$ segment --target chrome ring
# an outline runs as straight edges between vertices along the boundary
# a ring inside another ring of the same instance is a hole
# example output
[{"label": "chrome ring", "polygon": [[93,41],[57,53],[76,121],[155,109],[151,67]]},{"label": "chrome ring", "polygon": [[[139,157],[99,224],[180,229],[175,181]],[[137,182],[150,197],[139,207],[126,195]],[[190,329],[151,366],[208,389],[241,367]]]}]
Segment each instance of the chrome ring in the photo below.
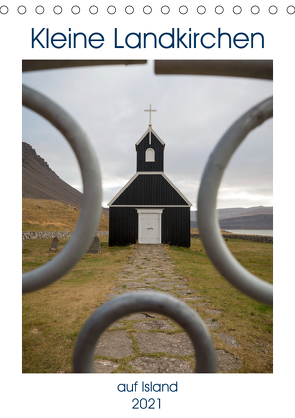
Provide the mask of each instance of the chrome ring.
[{"label": "chrome ring", "polygon": [[235,151],[251,130],[258,126],[272,116],[273,112],[273,99],[271,98],[262,102],[248,111],[234,123],[222,137],[215,148],[208,161],[203,174],[198,197],[198,226],[202,242],[208,255],[212,262],[222,275],[234,286],[250,297],[265,304],[272,305],[273,297],[273,286],[256,277],[243,267],[235,258],[229,250],[224,241],[220,232],[216,209],[217,196],[222,176],[231,157]]},{"label": "chrome ring", "polygon": [[93,362],[95,347],[99,338],[106,329],[113,323],[119,319],[127,315],[138,312],[153,312],[167,316],[179,324],[188,334],[193,344],[196,358],[196,373],[216,373],[216,358],[214,345],[210,334],[207,328],[198,314],[183,302],[163,292],[141,291],[139,292],[130,292],[119,296],[109,301],[95,311],[83,326],[79,334],[75,345],[73,361],[73,373],[94,373],[93,366]]},{"label": "chrome ring", "polygon": [[73,268],[89,248],[94,237],[99,224],[101,213],[102,190],[100,170],[97,159],[90,143],[86,135],[74,119],[69,114],[53,101],[33,89],[23,86],[23,105],[39,114],[50,122],[65,136],[73,150],[78,160],[82,175],[84,192],[80,217],[77,225],[71,239],[62,251],[50,261],[39,268],[23,274],[23,293],[30,292],[40,289],[56,281]]}]

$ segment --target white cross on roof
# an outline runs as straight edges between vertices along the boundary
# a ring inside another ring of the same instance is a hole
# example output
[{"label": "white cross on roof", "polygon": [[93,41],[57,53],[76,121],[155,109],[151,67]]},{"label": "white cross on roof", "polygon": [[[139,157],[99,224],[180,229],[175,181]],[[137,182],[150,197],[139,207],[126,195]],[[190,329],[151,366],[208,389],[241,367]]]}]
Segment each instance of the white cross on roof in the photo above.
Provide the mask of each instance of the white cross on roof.
[{"label": "white cross on roof", "polygon": [[157,110],[153,110],[152,111],[151,106],[150,104],[150,109],[146,110],[143,110],[149,112],[150,112],[149,119],[149,126],[151,126],[151,112],[155,111]]}]

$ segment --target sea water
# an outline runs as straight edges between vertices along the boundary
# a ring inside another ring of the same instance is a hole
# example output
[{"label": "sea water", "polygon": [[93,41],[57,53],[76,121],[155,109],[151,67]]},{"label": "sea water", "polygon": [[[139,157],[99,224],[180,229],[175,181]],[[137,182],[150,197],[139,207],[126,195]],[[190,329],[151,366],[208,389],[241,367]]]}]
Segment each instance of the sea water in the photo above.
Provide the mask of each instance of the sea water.
[{"label": "sea water", "polygon": [[273,230],[227,230],[227,229],[224,231],[229,232],[236,234],[254,235],[271,236],[273,236]]}]

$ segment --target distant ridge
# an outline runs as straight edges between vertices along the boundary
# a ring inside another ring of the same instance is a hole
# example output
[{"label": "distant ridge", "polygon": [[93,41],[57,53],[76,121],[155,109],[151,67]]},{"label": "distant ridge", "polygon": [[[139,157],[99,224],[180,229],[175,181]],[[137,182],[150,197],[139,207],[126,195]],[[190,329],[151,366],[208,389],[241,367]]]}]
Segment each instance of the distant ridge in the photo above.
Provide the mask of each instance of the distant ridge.
[{"label": "distant ridge", "polygon": [[221,229],[229,229],[236,230],[234,229],[249,230],[273,230],[273,214],[258,214],[256,215],[251,215],[247,216],[235,217],[227,219],[222,219],[219,221]]},{"label": "distant ridge", "polygon": [[[269,207],[257,206],[258,207],[244,208],[235,208],[221,209],[217,210],[219,220],[220,228],[223,229],[236,230],[234,229],[263,230],[273,230],[273,207]],[[197,228],[197,211],[191,211],[191,228]]]},{"label": "distant ridge", "polygon": [[47,162],[36,153],[32,146],[22,141],[22,197],[24,198],[53,200],[69,204],[80,207],[82,202],[83,194],[59,178],[56,174],[49,166]]}]

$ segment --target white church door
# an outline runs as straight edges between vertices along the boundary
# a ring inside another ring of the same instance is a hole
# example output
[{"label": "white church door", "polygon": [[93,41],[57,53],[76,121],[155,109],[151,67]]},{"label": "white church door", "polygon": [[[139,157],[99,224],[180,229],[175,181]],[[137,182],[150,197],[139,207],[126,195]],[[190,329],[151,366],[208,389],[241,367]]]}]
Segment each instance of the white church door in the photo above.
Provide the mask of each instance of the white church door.
[{"label": "white church door", "polygon": [[138,241],[141,244],[157,244],[161,243],[161,219],[162,209],[148,210],[138,209]]}]

